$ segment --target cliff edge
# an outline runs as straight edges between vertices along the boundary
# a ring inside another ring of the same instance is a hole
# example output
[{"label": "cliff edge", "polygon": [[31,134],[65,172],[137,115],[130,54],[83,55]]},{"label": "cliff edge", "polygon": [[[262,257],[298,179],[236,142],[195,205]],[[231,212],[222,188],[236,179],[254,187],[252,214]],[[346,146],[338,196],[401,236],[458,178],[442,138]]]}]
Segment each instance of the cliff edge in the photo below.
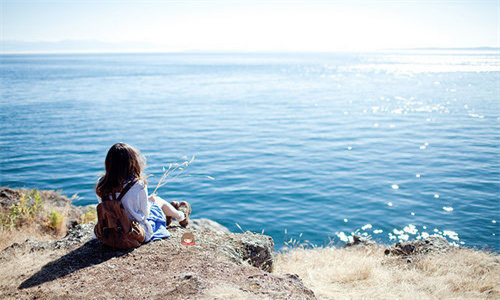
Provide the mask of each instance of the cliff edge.
[{"label": "cliff edge", "polygon": [[[273,241],[271,237],[250,232],[240,233],[231,233],[223,226],[213,221],[205,219],[193,219],[187,229],[177,226],[168,227],[172,236],[167,239],[146,243],[138,248],[125,251],[115,251],[99,243],[96,239],[92,239],[92,233],[95,222],[76,224],[79,216],[65,222],[68,229],[66,236],[50,241],[40,241],[36,239],[27,239],[23,242],[11,244],[0,252],[0,298],[13,298],[17,299],[38,298],[46,299],[63,298],[95,298],[99,299],[138,298],[195,299],[234,298],[314,299],[314,293],[302,284],[298,276],[288,274],[280,275],[270,273],[273,267]],[[12,199],[23,192],[1,189],[0,199],[9,199],[9,204],[3,207],[11,207],[17,203]],[[49,201],[51,206],[67,206],[66,202],[60,201],[63,196],[51,194],[50,197],[43,197],[46,205]],[[194,235],[194,245],[182,245],[181,236],[188,232]],[[79,213],[84,213],[85,208],[76,208]],[[45,196],[50,195],[44,190]]]},{"label": "cliff edge", "polygon": [[[500,259],[497,253],[454,246],[440,236],[394,244],[387,247],[361,237],[354,237],[352,242],[340,248],[330,247],[303,247],[299,245],[281,254],[273,251],[274,244],[271,237],[250,232],[232,233],[223,226],[209,219],[193,219],[187,229],[174,225],[169,228],[171,238],[144,244],[138,248],[126,251],[113,251],[92,238],[95,214],[93,206],[85,207],[72,206],[70,199],[56,192],[32,190],[0,188],[0,271],[0,299],[53,299],[57,298],[100,299],[144,298],[159,299],[390,299],[498,299],[500,295]],[[194,236],[194,245],[182,245],[181,237],[188,232]]]}]

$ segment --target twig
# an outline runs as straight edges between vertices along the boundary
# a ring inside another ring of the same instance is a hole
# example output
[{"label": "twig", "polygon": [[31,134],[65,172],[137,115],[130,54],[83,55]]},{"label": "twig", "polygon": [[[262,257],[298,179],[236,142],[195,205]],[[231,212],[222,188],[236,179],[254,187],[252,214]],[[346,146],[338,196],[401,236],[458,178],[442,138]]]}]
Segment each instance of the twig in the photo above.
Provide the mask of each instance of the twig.
[{"label": "twig", "polygon": [[[191,160],[189,162],[185,160],[182,164],[174,163],[175,164],[170,163],[168,169],[163,168],[164,173],[163,174],[153,192],[154,195],[158,189],[159,188],[163,186],[170,181],[174,180],[177,178],[184,172],[185,168],[183,168],[183,166],[188,167],[190,163],[194,162],[195,156],[192,156]],[[179,170],[179,172],[173,176],[174,177],[169,180],[163,181],[173,174]]]}]

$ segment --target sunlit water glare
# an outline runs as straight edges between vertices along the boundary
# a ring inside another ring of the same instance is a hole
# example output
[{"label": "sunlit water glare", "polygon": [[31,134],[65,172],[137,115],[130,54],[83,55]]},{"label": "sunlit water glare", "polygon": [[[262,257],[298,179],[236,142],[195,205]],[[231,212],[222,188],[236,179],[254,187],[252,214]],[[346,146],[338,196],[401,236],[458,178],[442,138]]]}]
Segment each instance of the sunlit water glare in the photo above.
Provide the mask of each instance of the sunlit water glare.
[{"label": "sunlit water glare", "polygon": [[172,200],[189,200],[194,208],[193,217],[214,219],[234,231],[247,230],[271,234],[279,248],[292,238],[318,245],[347,241],[353,231],[386,243],[437,234],[459,244],[499,249],[499,182],[500,60],[497,52],[414,52],[364,54],[142,54],[2,55],[0,65],[1,87],[0,182],[1,186],[58,189],[68,196],[79,193],[77,204],[97,203],[92,188],[103,167],[106,151],[114,143],[123,141],[138,147],[147,156],[150,192],[162,175],[162,167],[186,157],[197,156],[180,178],[159,189],[160,196]]}]

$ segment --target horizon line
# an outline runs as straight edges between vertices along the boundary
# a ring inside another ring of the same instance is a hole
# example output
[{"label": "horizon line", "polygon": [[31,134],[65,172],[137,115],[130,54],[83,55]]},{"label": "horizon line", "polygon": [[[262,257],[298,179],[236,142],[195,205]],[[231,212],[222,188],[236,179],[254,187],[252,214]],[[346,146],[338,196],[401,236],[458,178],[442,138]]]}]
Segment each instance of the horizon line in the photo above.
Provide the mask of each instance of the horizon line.
[{"label": "horizon line", "polygon": [[500,51],[500,45],[482,45],[450,47],[451,46],[438,46],[396,47],[359,47],[330,49],[326,48],[320,49],[288,49],[284,48],[266,49],[246,49],[242,47],[238,47],[223,49],[211,48],[213,49],[204,49],[201,47],[186,47],[141,41],[106,41],[89,39],[85,40],[73,40],[69,39],[54,41],[27,41],[7,39],[8,40],[0,40],[0,54],[80,54],[89,53],[93,54],[100,53],[206,53],[364,53],[388,51],[496,51]]},{"label": "horizon line", "polygon": [[425,47],[403,48],[389,48],[379,49],[357,50],[272,50],[205,50],[201,49],[191,50],[123,50],[119,51],[115,50],[51,50],[45,51],[41,50],[27,51],[4,51],[0,48],[0,55],[27,55],[31,54],[36,55],[47,54],[324,54],[347,53],[373,53],[380,52],[403,51],[496,51],[500,52],[500,47],[484,46],[479,46],[477,47]]}]

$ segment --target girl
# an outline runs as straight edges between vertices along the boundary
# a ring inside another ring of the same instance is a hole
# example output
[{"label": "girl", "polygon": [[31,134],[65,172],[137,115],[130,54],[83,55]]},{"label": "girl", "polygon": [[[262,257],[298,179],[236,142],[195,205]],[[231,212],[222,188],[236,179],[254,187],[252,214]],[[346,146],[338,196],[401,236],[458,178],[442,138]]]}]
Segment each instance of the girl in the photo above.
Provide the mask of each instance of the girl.
[{"label": "girl", "polygon": [[172,217],[179,221],[179,224],[184,227],[188,225],[191,209],[190,204],[184,201],[180,203],[176,202],[167,203],[166,201],[154,194],[148,196],[147,183],[142,172],[145,165],[145,158],[136,148],[124,143],[117,143],[110,148],[105,159],[105,175],[99,179],[95,190],[100,204],[103,199],[113,199],[113,193],[117,198],[125,186],[132,181],[136,183],[123,195],[121,202],[125,210],[130,218],[139,222],[145,228],[145,242],[171,236],[166,227],[170,224]]}]

